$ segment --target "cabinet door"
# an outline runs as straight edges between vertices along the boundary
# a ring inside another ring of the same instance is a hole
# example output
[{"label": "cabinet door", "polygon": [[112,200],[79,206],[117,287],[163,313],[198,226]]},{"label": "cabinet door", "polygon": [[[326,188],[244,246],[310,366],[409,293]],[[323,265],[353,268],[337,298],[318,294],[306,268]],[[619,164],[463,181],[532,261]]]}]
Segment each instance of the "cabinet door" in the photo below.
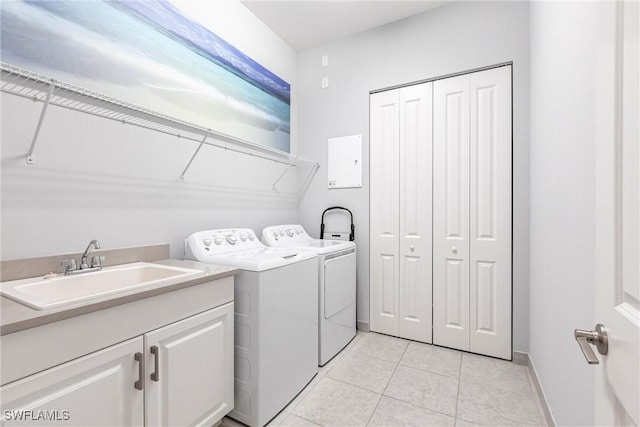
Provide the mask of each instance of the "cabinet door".
[{"label": "cabinet door", "polygon": [[147,369],[145,402],[146,424],[150,426],[162,426],[213,425],[233,408],[233,379],[234,321],[233,302],[156,330],[145,335],[146,363]]},{"label": "cabinet door", "polygon": [[143,390],[134,388],[139,378],[139,364],[134,355],[143,351],[143,339],[139,337],[44,371],[6,385],[1,388],[2,398],[2,417],[4,426],[19,425],[103,426],[143,426]]},{"label": "cabinet door", "polygon": [[370,98],[370,293],[370,330],[394,335],[398,334],[399,282],[399,134],[398,130],[399,120],[399,91],[394,90],[372,94]]},{"label": "cabinet door", "polygon": [[399,155],[400,159],[399,176],[399,199],[400,203],[399,216],[400,237],[399,242],[399,298],[398,335],[404,338],[430,343],[432,338],[432,174],[432,82],[399,88],[400,105],[399,112]]},{"label": "cabinet door", "polygon": [[507,359],[511,358],[511,234],[512,181],[511,106],[511,67],[502,67],[470,74],[470,81],[470,263],[470,351]]},{"label": "cabinet door", "polygon": [[469,350],[469,74],[441,80],[434,82],[434,118],[433,215],[433,343],[463,350]]}]

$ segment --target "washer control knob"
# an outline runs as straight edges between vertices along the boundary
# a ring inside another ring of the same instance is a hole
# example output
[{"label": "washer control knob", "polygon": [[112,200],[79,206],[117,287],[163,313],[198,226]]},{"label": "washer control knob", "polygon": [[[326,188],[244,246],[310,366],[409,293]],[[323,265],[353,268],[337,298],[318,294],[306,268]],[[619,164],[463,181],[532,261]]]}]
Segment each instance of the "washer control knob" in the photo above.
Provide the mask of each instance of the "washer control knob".
[{"label": "washer control knob", "polygon": [[212,241],[210,238],[207,238],[203,239],[203,241],[204,245],[208,247],[209,246],[211,245]]},{"label": "washer control knob", "polygon": [[272,234],[273,236],[277,238],[278,237],[278,233],[277,231],[273,231]]},{"label": "washer control knob", "polygon": [[278,234],[282,237],[284,236],[284,234],[283,230],[278,230]]},{"label": "washer control knob", "polygon": [[214,238],[214,242],[216,245],[220,245],[222,243],[222,239],[220,237],[216,237]]},{"label": "washer control knob", "polygon": [[247,236],[244,234],[240,234],[239,236],[241,241],[244,242],[247,240]]},{"label": "washer control knob", "polygon": [[289,237],[293,237],[294,235],[294,233],[292,229],[287,229],[286,232]]},{"label": "washer control knob", "polygon": [[230,234],[226,236],[226,240],[229,244],[234,245],[237,243],[237,239],[234,235]]},{"label": "washer control knob", "polygon": [[249,234],[248,237],[250,241],[253,241],[255,238],[256,237],[252,234]]},{"label": "washer control knob", "polygon": [[295,232],[296,235],[298,235],[302,233],[302,231],[300,229],[296,229]]}]

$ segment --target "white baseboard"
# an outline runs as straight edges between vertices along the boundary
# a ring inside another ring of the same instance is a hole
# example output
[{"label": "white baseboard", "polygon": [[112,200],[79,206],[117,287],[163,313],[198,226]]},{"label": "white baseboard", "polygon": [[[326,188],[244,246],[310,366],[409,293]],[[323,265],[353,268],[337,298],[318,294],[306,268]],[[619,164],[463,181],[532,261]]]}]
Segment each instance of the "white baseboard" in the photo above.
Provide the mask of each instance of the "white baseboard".
[{"label": "white baseboard", "polygon": [[525,366],[529,366],[529,358],[528,353],[516,352],[515,350],[512,355],[512,362],[518,365]]},{"label": "white baseboard", "polygon": [[549,407],[546,397],[542,388],[536,371],[532,361],[530,358],[528,353],[517,352],[513,352],[513,363],[524,366],[528,368],[530,380],[533,384],[534,388],[537,393],[541,407],[547,426],[551,427],[555,427],[556,424]]},{"label": "white baseboard", "polygon": [[370,322],[368,322],[357,320],[357,330],[359,331],[366,332],[370,332],[369,323]]}]

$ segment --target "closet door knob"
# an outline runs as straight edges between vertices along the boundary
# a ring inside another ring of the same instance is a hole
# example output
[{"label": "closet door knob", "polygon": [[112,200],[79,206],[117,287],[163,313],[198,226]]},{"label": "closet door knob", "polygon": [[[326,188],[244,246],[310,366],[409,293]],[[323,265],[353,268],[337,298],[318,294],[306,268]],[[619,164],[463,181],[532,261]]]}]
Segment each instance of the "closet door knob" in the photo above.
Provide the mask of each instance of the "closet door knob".
[{"label": "closet door knob", "polygon": [[414,245],[410,245],[409,247],[410,251],[413,251],[411,252],[415,251],[415,247]]},{"label": "closet door knob", "polygon": [[458,251],[457,247],[453,246],[451,249],[451,250],[453,254],[457,254],[458,252]]}]

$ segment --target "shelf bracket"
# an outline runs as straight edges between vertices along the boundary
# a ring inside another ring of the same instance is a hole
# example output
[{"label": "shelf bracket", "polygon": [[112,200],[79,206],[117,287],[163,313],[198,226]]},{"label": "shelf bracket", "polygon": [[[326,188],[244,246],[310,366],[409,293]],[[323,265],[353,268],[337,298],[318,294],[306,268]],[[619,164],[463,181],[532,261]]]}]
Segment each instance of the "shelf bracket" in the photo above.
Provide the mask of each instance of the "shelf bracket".
[{"label": "shelf bracket", "polygon": [[272,186],[272,190],[276,190],[276,186],[278,183],[286,174],[294,165],[293,166],[293,162],[290,162],[284,170],[280,175],[275,181]]},{"label": "shelf bracket", "polygon": [[305,194],[311,183],[316,173],[319,169],[320,168],[320,164],[316,162],[312,166],[309,172],[306,176],[302,184],[300,185],[298,193],[300,200],[301,200],[303,195]]},{"label": "shelf bracket", "polygon": [[180,179],[184,180],[186,174],[188,170],[191,166],[195,158],[198,154],[203,145],[204,145],[208,135],[205,135],[204,137],[197,148],[180,176]]},{"label": "shelf bracket", "polygon": [[49,89],[37,124],[31,143],[30,148],[26,156],[26,162],[31,165],[35,164],[34,156],[33,155],[35,147],[42,125],[45,116],[55,87],[55,81],[52,80],[49,84]]}]

